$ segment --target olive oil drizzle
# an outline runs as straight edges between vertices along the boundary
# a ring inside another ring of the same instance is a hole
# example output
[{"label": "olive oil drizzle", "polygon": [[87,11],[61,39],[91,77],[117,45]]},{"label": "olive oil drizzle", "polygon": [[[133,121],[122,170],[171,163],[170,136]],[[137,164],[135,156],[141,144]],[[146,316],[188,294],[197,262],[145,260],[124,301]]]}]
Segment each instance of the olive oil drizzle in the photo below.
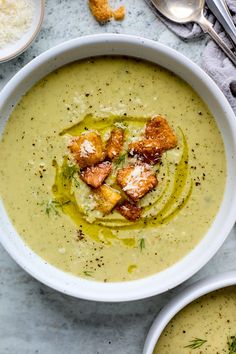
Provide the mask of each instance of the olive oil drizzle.
[{"label": "olive oil drizzle", "polygon": [[[89,223],[86,219],[86,213],[81,206],[78,205],[73,188],[73,178],[67,178],[64,171],[68,170],[69,162],[68,157],[65,157],[62,166],[55,163],[56,172],[55,181],[52,190],[55,200],[62,205],[61,210],[72,219],[76,225],[83,228],[85,234],[90,236],[94,241],[101,242],[109,245],[116,240],[121,241],[125,246],[137,247],[137,242],[136,237],[130,238],[123,238],[118,236],[116,231],[120,229],[123,230],[133,230],[141,228],[152,228],[167,223],[175,217],[187,204],[192,193],[193,188],[193,184],[192,180],[188,178],[189,174],[189,165],[188,161],[189,157],[187,140],[182,130],[179,127],[182,137],[182,152],[180,160],[175,166],[174,179],[172,189],[167,197],[170,184],[169,168],[167,164],[166,184],[163,190],[157,199],[152,205],[144,207],[145,212],[149,211],[149,215],[144,215],[140,220],[134,223],[129,222],[122,218],[112,217],[97,218],[93,223]],[[141,124],[147,121],[148,117],[130,117],[112,116],[104,119],[100,118],[96,120],[96,124],[94,124],[94,118],[89,114],[80,122],[62,131],[60,135],[68,134],[72,136],[77,136],[87,130],[91,130],[95,125],[97,130],[101,132],[111,128],[116,122],[128,125],[129,121]],[[167,200],[156,214],[155,208],[166,196]],[[68,203],[64,205],[65,200]],[[187,193],[183,192],[187,189]],[[184,193],[186,195],[181,198]]]},{"label": "olive oil drizzle", "polygon": [[87,114],[80,122],[73,125],[63,130],[59,133],[60,137],[67,134],[73,136],[78,136],[82,133],[83,133],[87,130],[93,130],[95,129],[101,133],[111,128],[116,123],[122,123],[123,125],[127,125],[131,122],[134,122],[136,126],[138,125],[143,126],[143,122],[145,124],[150,117],[141,117],[125,116],[127,115],[121,116],[115,115],[103,118],[94,116],[91,114]]},{"label": "olive oil drizzle", "polygon": [[73,190],[73,179],[68,177],[65,172],[68,168],[68,158],[64,157],[62,166],[59,166],[56,161],[53,164],[56,170],[55,179],[54,183],[52,187],[52,192],[56,201],[61,205],[61,211],[65,214],[69,216],[78,227],[82,227],[85,234],[90,236],[94,241],[103,243],[109,245],[116,239],[123,243],[125,245],[131,247],[136,247],[136,240],[132,238],[119,238],[116,236],[114,236],[112,230],[107,227],[102,227],[98,225],[94,224],[90,224],[86,219],[86,214],[82,208],[78,204],[76,200],[75,194]]},{"label": "olive oil drizzle", "polygon": [[[182,154],[180,160],[175,169],[174,178],[174,183],[172,191],[167,201],[159,212],[155,215],[144,216],[138,221],[134,225],[130,222],[125,222],[121,220],[114,221],[110,219],[108,223],[105,221],[97,221],[98,224],[105,226],[116,228],[122,228],[122,230],[127,230],[139,228],[141,226],[148,228],[164,224],[168,222],[174,218],[186,205],[191,196],[193,188],[193,183],[191,179],[189,183],[188,190],[185,196],[179,202],[179,199],[183,193],[187,185],[189,172],[188,163],[189,156],[188,151],[188,146],[187,141],[184,134],[181,129],[182,137],[182,141],[183,149]],[[164,195],[161,195],[160,198],[163,199]],[[178,205],[175,207],[176,203]]]}]

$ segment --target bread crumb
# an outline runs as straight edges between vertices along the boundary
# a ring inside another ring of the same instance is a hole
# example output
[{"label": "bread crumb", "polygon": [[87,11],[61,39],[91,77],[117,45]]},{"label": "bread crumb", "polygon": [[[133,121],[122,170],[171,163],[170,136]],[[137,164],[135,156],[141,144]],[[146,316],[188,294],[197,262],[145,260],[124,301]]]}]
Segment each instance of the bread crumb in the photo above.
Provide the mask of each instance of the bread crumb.
[{"label": "bread crumb", "polygon": [[121,20],[124,18],[125,14],[125,7],[123,6],[119,7],[117,10],[113,11],[110,6],[108,0],[89,0],[89,6],[92,13],[98,22],[106,22],[113,17],[114,17],[115,20]]},{"label": "bread crumb", "polygon": [[116,10],[113,13],[114,19],[118,21],[120,21],[124,19],[125,15],[125,8],[126,7],[122,6],[120,7]]}]

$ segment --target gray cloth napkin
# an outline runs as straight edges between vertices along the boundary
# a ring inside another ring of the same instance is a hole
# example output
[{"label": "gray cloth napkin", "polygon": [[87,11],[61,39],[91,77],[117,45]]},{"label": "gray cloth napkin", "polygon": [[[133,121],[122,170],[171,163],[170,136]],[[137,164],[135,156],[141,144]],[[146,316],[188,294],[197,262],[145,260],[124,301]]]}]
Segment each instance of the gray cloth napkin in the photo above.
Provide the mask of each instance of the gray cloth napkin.
[{"label": "gray cloth napkin", "polygon": [[[236,68],[215,43],[214,41],[209,39],[209,40],[203,52],[202,59],[202,68],[208,73],[221,89],[227,98],[236,114]],[[189,40],[198,38],[202,36],[203,32],[200,27],[196,24],[192,24],[180,25],[172,22],[161,16],[150,2],[150,0],[146,0],[158,17],[166,24],[169,29],[179,36],[185,40]],[[209,21],[213,24],[215,29],[225,41],[229,41],[222,27],[210,11],[206,8],[205,14]],[[236,23],[236,0],[226,0],[233,17],[234,22]]]}]

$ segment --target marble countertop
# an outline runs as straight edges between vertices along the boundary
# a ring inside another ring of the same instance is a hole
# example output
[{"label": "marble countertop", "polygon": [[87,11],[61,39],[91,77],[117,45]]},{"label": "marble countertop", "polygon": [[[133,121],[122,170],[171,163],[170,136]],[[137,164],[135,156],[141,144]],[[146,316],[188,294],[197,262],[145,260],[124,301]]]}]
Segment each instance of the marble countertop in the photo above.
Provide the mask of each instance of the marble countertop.
[{"label": "marble countertop", "polygon": [[[140,301],[116,304],[97,303],[80,300],[61,294],[41,284],[23,271],[9,256],[0,245],[0,354],[65,354],[141,354],[146,334],[160,308],[183,287],[205,276],[229,270],[236,269],[236,261],[234,249],[236,249],[236,228],[234,228],[224,245],[211,261],[191,279],[181,286],[165,294]],[[182,41],[168,30],[154,15],[143,0],[124,0],[127,10],[127,16],[123,22],[111,22],[102,26],[95,21],[89,12],[86,0],[46,0],[46,14],[42,29],[36,40],[26,52],[16,59],[0,65],[0,90],[14,74],[34,57],[51,47],[66,40],[80,36],[97,33],[108,32],[140,35],[163,43],[181,52],[198,64],[201,62],[201,54],[207,38],[187,43]],[[118,0],[113,4],[120,4]]]}]

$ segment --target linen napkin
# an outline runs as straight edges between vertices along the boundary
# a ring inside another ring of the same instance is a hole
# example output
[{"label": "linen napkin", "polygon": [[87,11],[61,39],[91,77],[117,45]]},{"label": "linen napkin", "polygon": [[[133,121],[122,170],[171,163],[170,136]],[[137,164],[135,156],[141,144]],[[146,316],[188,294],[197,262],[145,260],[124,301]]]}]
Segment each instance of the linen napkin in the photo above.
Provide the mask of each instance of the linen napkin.
[{"label": "linen napkin", "polygon": [[[236,114],[236,68],[209,36],[209,40],[203,52],[201,66],[217,84],[221,89],[227,98]],[[155,8],[151,3],[150,0],[145,0],[147,2],[156,14],[159,19],[167,25],[168,28],[183,39],[185,40],[189,40],[201,37],[204,33],[198,25],[190,23],[185,25],[180,25],[172,22],[163,17]],[[205,11],[205,15],[214,26],[214,28],[221,37],[230,44],[230,43],[222,27],[211,12],[206,7]],[[232,15],[235,24],[236,22],[236,0],[226,0]]]}]

